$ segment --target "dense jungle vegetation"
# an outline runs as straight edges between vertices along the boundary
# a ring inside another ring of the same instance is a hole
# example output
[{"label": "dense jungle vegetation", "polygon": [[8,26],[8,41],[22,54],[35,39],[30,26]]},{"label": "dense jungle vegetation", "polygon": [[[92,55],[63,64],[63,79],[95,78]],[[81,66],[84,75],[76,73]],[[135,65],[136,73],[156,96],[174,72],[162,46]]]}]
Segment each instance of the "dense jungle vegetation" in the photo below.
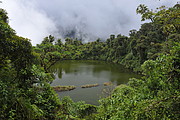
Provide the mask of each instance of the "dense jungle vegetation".
[{"label": "dense jungle vegetation", "polygon": [[[95,42],[83,43],[77,39],[66,38],[64,43],[54,37],[50,35],[43,40],[41,44],[34,46],[31,45],[30,40],[16,35],[16,32],[8,25],[8,17],[6,11],[0,8],[0,120],[36,120],[82,120],[80,119],[90,120],[157,120],[161,119],[166,120],[176,120],[180,119],[180,96],[179,92],[180,60],[180,5],[178,4],[170,8],[161,7],[154,11],[149,10],[145,5],[138,6],[137,13],[142,15],[142,21],[149,20],[152,22],[142,24],[141,28],[138,30],[131,30],[128,37],[120,34],[116,36],[112,35],[105,41],[98,39]],[[70,60],[68,59],[78,60],[87,59],[113,62],[122,64],[136,72],[143,74],[143,78],[139,79],[131,78],[127,85],[120,85],[113,90],[110,96],[99,100],[100,104],[99,106],[90,105],[83,102],[73,102],[70,98],[66,97],[62,100],[60,100],[50,86],[50,82],[53,81],[53,75],[48,70],[53,64],[60,60]]]}]

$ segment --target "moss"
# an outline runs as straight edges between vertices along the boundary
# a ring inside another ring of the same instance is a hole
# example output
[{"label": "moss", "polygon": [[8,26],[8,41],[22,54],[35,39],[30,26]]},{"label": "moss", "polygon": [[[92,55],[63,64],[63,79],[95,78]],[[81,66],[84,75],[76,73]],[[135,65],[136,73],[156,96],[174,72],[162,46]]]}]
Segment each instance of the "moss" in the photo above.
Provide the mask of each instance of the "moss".
[{"label": "moss", "polygon": [[63,91],[68,91],[73,90],[77,87],[75,86],[52,86],[52,88],[56,91],[62,92]]},{"label": "moss", "polygon": [[108,86],[113,85],[112,82],[107,82],[103,83],[104,86]]},{"label": "moss", "polygon": [[87,88],[96,87],[100,85],[98,84],[89,84],[81,86],[81,88]]}]

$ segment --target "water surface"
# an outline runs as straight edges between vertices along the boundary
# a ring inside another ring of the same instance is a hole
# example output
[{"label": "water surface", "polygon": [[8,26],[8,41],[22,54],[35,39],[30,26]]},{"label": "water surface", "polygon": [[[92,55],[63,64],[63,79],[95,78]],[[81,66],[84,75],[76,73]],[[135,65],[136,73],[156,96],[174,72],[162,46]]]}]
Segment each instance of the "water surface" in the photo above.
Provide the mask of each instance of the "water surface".
[{"label": "water surface", "polygon": [[[52,71],[55,75],[55,79],[52,83],[51,85],[53,86],[62,85],[74,85],[78,87],[75,90],[63,92],[56,92],[58,93],[60,98],[64,97],[65,96],[69,96],[75,101],[86,101],[86,103],[93,104],[97,105],[98,103],[99,98],[108,95],[109,91],[113,90],[113,86],[106,87],[102,85],[104,84],[102,83],[108,82],[112,82],[114,86],[120,85],[121,84],[125,84],[128,82],[129,78],[136,77],[136,78],[140,77],[140,76],[127,69],[126,69],[121,65],[112,63],[108,63],[103,61],[83,60],[68,60],[64,61],[60,61],[58,62],[53,66],[51,68],[51,73]],[[81,88],[80,86],[88,84],[95,84],[97,83],[101,86],[90,88]],[[102,92],[105,90],[106,88],[106,92]]]}]

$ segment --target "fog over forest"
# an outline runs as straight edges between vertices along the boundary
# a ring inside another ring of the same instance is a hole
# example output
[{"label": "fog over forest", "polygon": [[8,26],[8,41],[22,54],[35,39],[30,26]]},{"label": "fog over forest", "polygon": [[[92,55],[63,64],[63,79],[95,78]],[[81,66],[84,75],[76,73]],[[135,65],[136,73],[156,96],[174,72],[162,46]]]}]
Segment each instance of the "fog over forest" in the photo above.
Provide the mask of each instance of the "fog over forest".
[{"label": "fog over forest", "polygon": [[[98,38],[106,39],[110,34],[119,34],[128,35],[130,29],[138,29],[142,23],[140,20],[140,15],[136,15],[136,9],[139,4],[145,4],[151,9],[155,8],[162,5],[168,6],[172,6],[179,1],[178,0],[117,0],[45,0],[47,1],[41,0],[2,0],[0,7],[1,7],[7,10],[9,18],[9,22],[12,27],[16,30],[17,34],[28,38],[32,40],[33,45],[37,44],[41,42],[43,38],[50,34],[51,34],[57,37],[63,38],[68,36],[81,39],[84,41],[90,41],[95,40]],[[152,1],[157,1],[153,3]]]}]

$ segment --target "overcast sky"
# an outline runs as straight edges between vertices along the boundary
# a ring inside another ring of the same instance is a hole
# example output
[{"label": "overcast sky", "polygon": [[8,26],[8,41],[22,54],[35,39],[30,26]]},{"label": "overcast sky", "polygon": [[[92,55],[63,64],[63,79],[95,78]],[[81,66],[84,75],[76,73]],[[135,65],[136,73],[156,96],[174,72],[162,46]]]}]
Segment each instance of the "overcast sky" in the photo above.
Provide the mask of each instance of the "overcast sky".
[{"label": "overcast sky", "polygon": [[138,29],[142,23],[140,20],[140,15],[136,15],[136,9],[139,4],[146,4],[150,9],[154,9],[161,6],[161,5],[172,6],[180,0],[119,0],[0,0],[4,3],[0,3],[0,7],[5,9],[8,13],[9,19],[9,23],[13,29],[15,29],[18,35],[31,39],[33,45],[40,43],[42,39],[50,34],[54,35],[58,37],[63,37],[68,31],[72,30],[76,30],[76,37],[80,36],[81,34],[86,35],[86,40],[95,40],[98,38],[108,38],[110,34],[119,34],[128,35],[130,29]]}]

